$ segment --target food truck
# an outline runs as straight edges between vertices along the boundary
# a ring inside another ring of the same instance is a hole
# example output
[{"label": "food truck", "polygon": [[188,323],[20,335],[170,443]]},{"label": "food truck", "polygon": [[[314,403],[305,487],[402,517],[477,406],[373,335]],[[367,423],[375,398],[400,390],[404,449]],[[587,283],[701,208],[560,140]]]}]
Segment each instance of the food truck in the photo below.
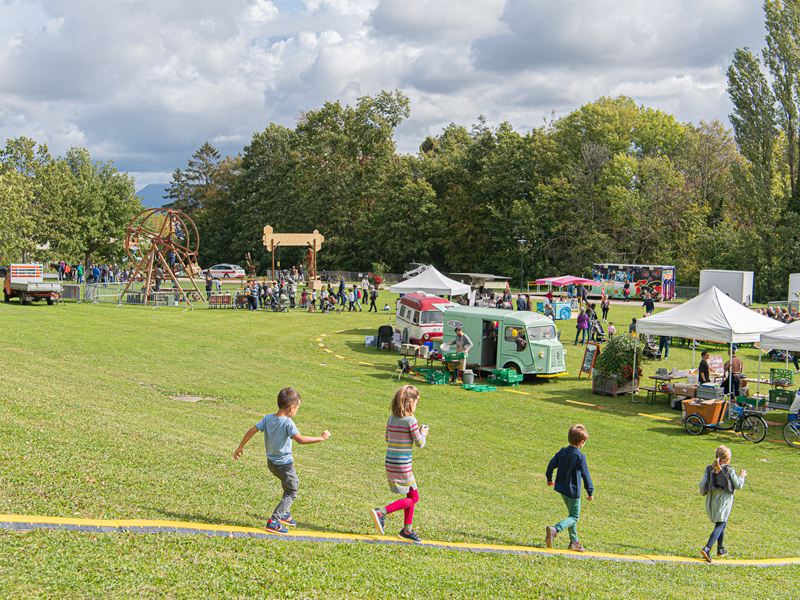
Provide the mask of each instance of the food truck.
[{"label": "food truck", "polygon": [[[455,337],[455,328],[459,326],[474,344],[468,354],[467,365],[486,371],[499,368],[510,368],[521,374],[529,374],[546,378],[566,375],[565,351],[558,337],[554,321],[547,317],[533,312],[471,307],[455,305],[444,310],[444,342],[451,342]],[[518,342],[519,337],[524,340],[524,344]]]},{"label": "food truck", "polygon": [[404,294],[398,301],[396,314],[395,331],[400,334],[403,343],[420,344],[427,342],[441,342],[443,329],[443,309],[456,305],[443,298],[422,292]]}]

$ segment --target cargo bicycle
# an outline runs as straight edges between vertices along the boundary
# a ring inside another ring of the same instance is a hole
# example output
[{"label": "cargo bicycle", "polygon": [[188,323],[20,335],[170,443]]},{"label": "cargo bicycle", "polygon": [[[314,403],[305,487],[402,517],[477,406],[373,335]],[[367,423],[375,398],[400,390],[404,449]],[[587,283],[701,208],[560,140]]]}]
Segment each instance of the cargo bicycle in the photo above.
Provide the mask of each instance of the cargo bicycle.
[{"label": "cargo bicycle", "polygon": [[[764,440],[766,436],[768,425],[759,412],[750,408],[748,404],[735,403],[741,410],[738,416],[730,426],[724,425],[723,414],[728,401],[723,399],[706,404],[699,403],[688,400],[683,401],[684,415],[683,422],[687,432],[692,435],[700,435],[706,429],[716,431],[732,431],[742,434],[745,439],[754,443],[758,443]],[[798,428],[797,442],[800,446],[800,428]]]}]

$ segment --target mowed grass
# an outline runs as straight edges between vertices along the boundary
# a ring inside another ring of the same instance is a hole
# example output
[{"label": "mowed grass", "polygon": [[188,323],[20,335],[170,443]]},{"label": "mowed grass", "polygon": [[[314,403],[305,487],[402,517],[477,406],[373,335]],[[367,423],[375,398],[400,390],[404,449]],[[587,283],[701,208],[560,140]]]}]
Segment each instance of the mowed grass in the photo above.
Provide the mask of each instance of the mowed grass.
[{"label": "mowed grass", "polygon": [[[388,313],[323,314],[163,309],[81,305],[21,307],[15,302],[0,305],[3,330],[0,341],[0,512],[71,517],[164,519],[262,527],[280,497],[279,483],[268,473],[261,437],[253,438],[239,462],[231,457],[244,432],[274,408],[278,390],[293,385],[305,399],[295,421],[303,434],[316,435],[326,428],[334,435],[327,443],[294,447],[302,488],[292,511],[302,530],[373,534],[368,510],[394,500],[385,483],[383,430],[397,381],[389,379],[398,355],[364,347],[364,337],[388,321]],[[592,436],[585,449],[596,488],[595,502],[584,502],[578,532],[589,550],[626,554],[669,554],[696,557],[711,530],[696,486],[719,443],[732,447],[734,467],[748,469],[748,485],[737,497],[725,540],[732,559],[800,556],[800,539],[791,533],[796,512],[800,455],[782,441],[780,428],[770,428],[766,441],[756,446],[728,432],[689,436],[662,398],[657,406],[592,395],[586,376],[576,377],[582,352],[571,345],[575,322],[561,324],[570,374],[554,380],[528,382],[514,391],[478,393],[420,383],[422,398],[416,416],[432,426],[427,448],[415,452],[414,468],[421,490],[414,523],[422,538],[461,542],[543,546],[544,526],[565,517],[561,498],[544,484],[547,460],[566,443],[566,429],[580,421]],[[736,589],[756,598],[798,597],[797,567],[710,568],[705,565],[639,565],[569,559],[484,555],[426,549],[153,535],[95,534],[37,531],[0,534],[0,594],[14,597],[67,596],[86,597],[510,597],[727,597]],[[647,375],[660,366],[689,367],[692,351],[673,346],[669,360],[645,365]],[[637,306],[612,305],[611,316],[620,331],[642,310]],[[757,371],[757,350],[744,349],[746,372]],[[316,340],[325,333],[324,343],[345,361],[323,351]],[[389,533],[401,529],[400,517],[389,516]],[[204,398],[198,403],[173,398],[186,395]],[[556,547],[566,548],[569,536],[562,534]]]}]

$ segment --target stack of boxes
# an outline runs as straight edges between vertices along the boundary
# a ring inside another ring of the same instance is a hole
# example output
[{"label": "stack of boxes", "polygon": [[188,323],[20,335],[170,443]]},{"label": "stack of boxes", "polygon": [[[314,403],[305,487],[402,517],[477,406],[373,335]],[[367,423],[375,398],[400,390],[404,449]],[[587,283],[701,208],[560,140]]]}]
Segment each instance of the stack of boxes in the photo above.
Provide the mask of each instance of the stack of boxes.
[{"label": "stack of boxes", "polygon": [[513,369],[493,369],[492,374],[488,377],[488,381],[494,385],[505,386],[518,386],[523,379],[523,375],[518,373]]}]

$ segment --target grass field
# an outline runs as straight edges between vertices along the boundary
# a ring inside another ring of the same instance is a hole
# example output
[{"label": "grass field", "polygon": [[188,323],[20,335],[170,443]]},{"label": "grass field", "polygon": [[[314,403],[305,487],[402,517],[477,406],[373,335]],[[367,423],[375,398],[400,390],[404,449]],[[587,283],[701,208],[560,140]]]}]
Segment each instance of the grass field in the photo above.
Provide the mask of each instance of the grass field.
[{"label": "grass field", "polygon": [[[327,443],[294,447],[302,489],[292,511],[302,530],[373,534],[368,510],[391,501],[383,472],[383,431],[396,381],[389,381],[397,356],[365,347],[363,336],[388,321],[387,313],[323,314],[163,309],[81,305],[0,304],[3,332],[0,336],[0,513],[122,519],[151,518],[262,527],[280,496],[279,483],[268,474],[261,440],[253,438],[239,462],[231,457],[244,432],[274,407],[278,390],[293,385],[305,399],[296,420],[302,434],[317,435],[326,427],[334,435]],[[665,403],[654,406],[592,395],[586,377],[576,378],[582,352],[571,345],[574,323],[563,324],[569,377],[525,383],[519,390],[480,394],[453,387],[420,385],[419,421],[432,425],[428,447],[415,453],[414,468],[421,490],[414,524],[424,540],[543,546],[544,527],[564,517],[563,503],[544,481],[546,462],[565,443],[568,426],[581,421],[591,434],[585,449],[596,487],[595,502],[584,502],[578,531],[587,549],[620,554],[669,554],[696,557],[711,530],[696,485],[720,442],[732,447],[734,467],[748,469],[748,485],[737,496],[726,536],[730,559],[800,556],[800,539],[794,534],[800,454],[782,441],[780,429],[771,427],[765,442],[755,445],[726,432],[690,437]],[[547,598],[708,597],[797,598],[799,568],[627,564],[566,558],[478,555],[426,549],[174,536],[36,531],[28,533],[0,533],[0,594],[7,597],[138,597],[461,598],[543,597]],[[692,351],[673,346],[669,360],[645,365],[646,376],[660,366],[689,367]],[[641,311],[639,306],[612,305],[611,316],[620,331]],[[756,350],[742,351],[746,373],[757,371]],[[402,519],[392,514],[387,533],[400,529]],[[344,360],[324,352],[316,340],[323,333],[325,344]],[[565,548],[569,537],[562,534],[556,546]],[[184,402],[179,396],[201,397],[199,402]]]}]

